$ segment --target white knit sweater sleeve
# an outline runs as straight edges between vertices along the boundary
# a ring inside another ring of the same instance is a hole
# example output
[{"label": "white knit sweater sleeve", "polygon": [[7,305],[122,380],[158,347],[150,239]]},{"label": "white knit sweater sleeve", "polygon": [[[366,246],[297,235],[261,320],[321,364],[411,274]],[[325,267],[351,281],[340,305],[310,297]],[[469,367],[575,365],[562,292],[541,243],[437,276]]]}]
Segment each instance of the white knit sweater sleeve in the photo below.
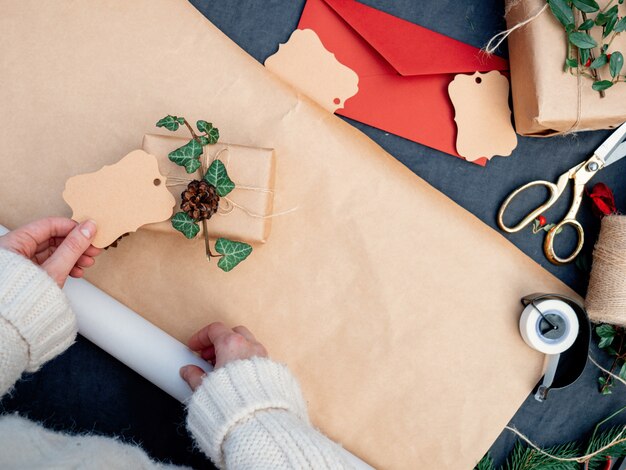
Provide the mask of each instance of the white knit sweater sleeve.
[{"label": "white knit sweater sleeve", "polygon": [[235,361],[208,374],[201,385],[194,393],[188,405],[187,426],[201,448],[218,467],[236,470],[243,469],[341,469],[352,468],[343,458],[340,447],[310,425],[302,393],[295,379],[285,366],[264,358],[255,357],[251,359]]},{"label": "white knit sweater sleeve", "polygon": [[47,273],[22,256],[0,248],[0,396],[7,392],[24,371],[33,372],[37,370],[47,361],[64,351],[73,343],[77,331],[76,320],[65,295]]}]

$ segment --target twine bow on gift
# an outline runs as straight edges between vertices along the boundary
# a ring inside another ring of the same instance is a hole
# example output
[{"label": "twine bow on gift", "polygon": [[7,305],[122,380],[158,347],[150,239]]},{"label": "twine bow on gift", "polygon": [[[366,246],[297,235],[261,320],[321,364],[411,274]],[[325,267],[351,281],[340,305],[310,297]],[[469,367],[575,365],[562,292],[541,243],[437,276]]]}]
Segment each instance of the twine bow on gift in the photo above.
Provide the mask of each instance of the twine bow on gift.
[{"label": "twine bow on gift", "polygon": [[[296,210],[297,207],[292,208],[284,211],[267,214],[260,214],[255,212],[236,202],[231,198],[227,196],[222,196],[216,213],[221,216],[229,215],[233,210],[238,209],[242,211],[251,217],[262,219],[267,219],[288,214]],[[213,162],[219,159],[221,154],[226,152],[227,158],[223,166],[227,169],[230,161],[230,153],[228,147],[221,149],[212,158],[205,147],[200,158],[201,166],[200,165],[201,177],[206,174],[208,169]],[[195,178],[166,175],[166,186],[171,187],[187,185]],[[207,219],[203,219],[202,224],[207,260],[214,256],[211,252],[209,242],[209,237],[207,227]],[[235,184],[234,189],[245,190],[261,193],[274,193],[273,189]]]},{"label": "twine bow on gift", "polygon": [[[260,214],[255,212],[236,202],[231,198],[225,196],[220,198],[220,202],[225,200],[226,204],[222,207],[221,202],[218,208],[217,214],[222,216],[230,214],[235,209],[239,209],[251,217],[263,219],[267,219],[288,214],[298,209],[296,207],[283,211],[268,214]],[[203,152],[202,157],[202,172],[206,174],[206,169],[213,161],[218,160],[222,152],[228,152],[228,157],[224,165],[228,168],[230,157],[229,149],[226,147],[217,152],[211,159],[210,162],[207,162],[208,152]],[[171,187],[187,185],[195,179],[182,177],[166,175],[167,182],[165,186]],[[258,187],[235,184],[235,190],[246,190],[260,193],[273,194],[274,190],[267,188]]]}]

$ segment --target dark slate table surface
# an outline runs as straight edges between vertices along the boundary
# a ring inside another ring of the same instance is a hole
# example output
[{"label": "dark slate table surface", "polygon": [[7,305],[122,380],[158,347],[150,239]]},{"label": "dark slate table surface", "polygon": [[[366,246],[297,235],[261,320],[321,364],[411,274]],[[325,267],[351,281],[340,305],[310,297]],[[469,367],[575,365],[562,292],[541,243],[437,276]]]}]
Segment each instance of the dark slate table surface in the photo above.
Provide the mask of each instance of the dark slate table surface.
[{"label": "dark slate table surface", "polygon": [[[48,364],[39,372],[22,380],[13,393],[0,404],[0,410],[20,412],[52,428],[120,436],[124,440],[141,444],[155,458],[206,468],[211,465],[192,446],[184,428],[184,411],[178,403],[86,340],[79,338],[78,343],[66,353]],[[536,179],[553,180],[563,172],[583,160],[610,133],[606,131],[587,132],[544,139],[519,137],[519,144],[511,157],[493,159],[485,169],[415,143],[354,121],[349,121],[421,177],[496,230],[495,214],[505,196],[523,183]],[[583,375],[572,387],[553,392],[547,402],[541,404],[529,397],[512,420],[512,424],[543,447],[587,437],[596,423],[624,405],[626,387],[616,386],[612,395],[602,397],[596,389],[598,370],[589,363]],[[286,41],[298,22],[304,0],[245,0],[221,2],[208,0],[193,0],[194,5],[210,20],[252,56],[262,62],[277,49],[278,44]],[[366,4],[478,47],[484,46],[491,36],[505,28],[502,0],[423,0],[360,0]],[[573,265],[553,266],[545,259],[542,249],[543,235],[533,235],[529,229],[508,237],[510,241],[556,276],[584,295],[588,279],[587,274]],[[626,210],[626,163],[620,162],[599,173],[592,183],[604,182],[615,190],[618,209]],[[591,214],[588,199],[584,204],[579,217],[587,234],[586,252],[590,253],[598,233],[599,221]],[[490,450],[496,463],[502,463],[516,439],[510,432],[504,430]],[[565,199],[546,214],[549,222],[565,214],[570,201]],[[505,380],[515,370],[503,370],[494,372],[494,380]],[[611,361],[592,345],[592,354],[606,365]],[[565,232],[564,246],[574,242]],[[536,204],[544,195],[537,193],[532,195]],[[489,405],[486,401],[483,412],[489,413]],[[615,422],[626,423],[624,415]],[[519,217],[524,207],[516,206]],[[499,52],[506,57],[506,46]]]}]

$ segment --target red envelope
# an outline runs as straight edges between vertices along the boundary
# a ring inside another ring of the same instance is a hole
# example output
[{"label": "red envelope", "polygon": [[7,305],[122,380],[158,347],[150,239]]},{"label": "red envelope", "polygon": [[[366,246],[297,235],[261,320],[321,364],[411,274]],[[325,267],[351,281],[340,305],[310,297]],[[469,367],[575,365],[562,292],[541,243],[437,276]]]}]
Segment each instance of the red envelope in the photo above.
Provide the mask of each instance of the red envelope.
[{"label": "red envelope", "polygon": [[[314,30],[327,50],[335,54],[337,60],[351,69],[359,76],[358,93],[347,100],[343,109],[336,110],[339,114],[461,158],[455,149],[456,131],[453,106],[448,95],[448,85],[456,74],[495,70],[508,70],[508,62],[500,57],[484,55],[479,49],[352,0],[307,0],[298,28]],[[484,166],[487,160],[482,158],[473,162]]]}]

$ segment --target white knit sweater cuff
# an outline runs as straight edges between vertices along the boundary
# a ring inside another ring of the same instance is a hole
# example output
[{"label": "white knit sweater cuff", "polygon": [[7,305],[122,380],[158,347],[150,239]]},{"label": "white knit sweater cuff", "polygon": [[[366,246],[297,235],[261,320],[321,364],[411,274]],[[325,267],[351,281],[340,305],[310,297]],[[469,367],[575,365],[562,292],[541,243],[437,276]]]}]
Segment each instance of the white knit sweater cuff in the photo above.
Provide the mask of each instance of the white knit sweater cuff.
[{"label": "white knit sweater cuff", "polygon": [[223,467],[222,445],[228,433],[240,422],[262,410],[276,409],[287,410],[308,424],[308,416],[305,403],[298,383],[287,367],[266,358],[255,357],[250,359],[234,361],[208,374],[204,379],[202,384],[194,393],[188,405],[187,426],[201,448],[218,466]]},{"label": "white knit sweater cuff", "polygon": [[15,327],[28,346],[29,361],[26,370],[30,372],[36,371],[46,362],[67,349],[74,341],[77,331],[76,319],[70,308],[68,300],[62,291],[48,274],[23,256],[0,248],[0,315]]}]

